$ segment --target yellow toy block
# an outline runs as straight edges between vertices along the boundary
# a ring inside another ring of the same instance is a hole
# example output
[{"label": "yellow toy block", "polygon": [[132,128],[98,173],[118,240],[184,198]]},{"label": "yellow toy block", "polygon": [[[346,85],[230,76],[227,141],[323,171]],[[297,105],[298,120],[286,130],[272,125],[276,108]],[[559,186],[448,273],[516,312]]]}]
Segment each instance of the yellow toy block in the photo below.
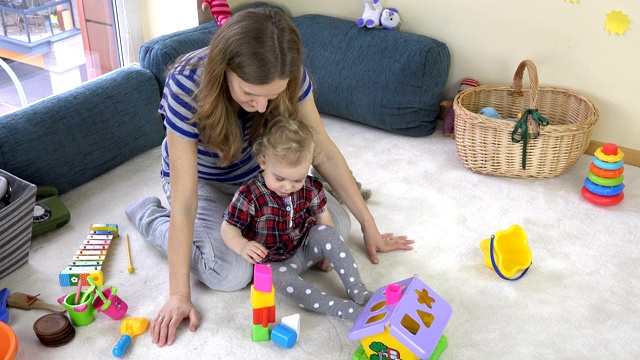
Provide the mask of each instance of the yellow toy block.
[{"label": "yellow toy block", "polygon": [[267,293],[255,290],[254,285],[251,285],[251,294],[250,296],[252,308],[256,309],[266,307],[275,306],[275,288],[272,284],[271,292]]}]

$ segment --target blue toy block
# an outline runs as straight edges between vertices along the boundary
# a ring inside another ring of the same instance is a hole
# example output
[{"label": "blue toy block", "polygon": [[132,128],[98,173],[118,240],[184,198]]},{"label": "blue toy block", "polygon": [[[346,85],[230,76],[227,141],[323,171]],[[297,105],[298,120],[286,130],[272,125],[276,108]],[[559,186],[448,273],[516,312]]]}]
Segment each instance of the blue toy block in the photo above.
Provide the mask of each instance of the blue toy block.
[{"label": "blue toy block", "polygon": [[295,344],[297,340],[297,336],[296,332],[289,328],[281,324],[278,324],[272,329],[271,334],[271,340],[276,343],[286,348],[291,348]]}]

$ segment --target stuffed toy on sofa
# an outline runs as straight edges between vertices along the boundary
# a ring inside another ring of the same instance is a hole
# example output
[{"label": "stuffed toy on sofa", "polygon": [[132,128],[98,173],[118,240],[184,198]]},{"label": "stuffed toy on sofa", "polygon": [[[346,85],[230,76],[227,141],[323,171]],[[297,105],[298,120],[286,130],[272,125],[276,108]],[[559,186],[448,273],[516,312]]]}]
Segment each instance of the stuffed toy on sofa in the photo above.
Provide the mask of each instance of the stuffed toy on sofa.
[{"label": "stuffed toy on sofa", "polygon": [[365,9],[362,16],[356,20],[356,24],[360,27],[365,27],[370,28],[381,27],[387,30],[400,30],[402,24],[400,18],[398,10],[394,8],[383,8],[380,2],[382,0],[365,0]]},{"label": "stuffed toy on sofa", "polygon": [[232,13],[228,4],[226,0],[204,0],[202,4],[202,10],[206,11],[207,6],[211,14],[215,19],[218,25],[221,26],[231,17]]}]

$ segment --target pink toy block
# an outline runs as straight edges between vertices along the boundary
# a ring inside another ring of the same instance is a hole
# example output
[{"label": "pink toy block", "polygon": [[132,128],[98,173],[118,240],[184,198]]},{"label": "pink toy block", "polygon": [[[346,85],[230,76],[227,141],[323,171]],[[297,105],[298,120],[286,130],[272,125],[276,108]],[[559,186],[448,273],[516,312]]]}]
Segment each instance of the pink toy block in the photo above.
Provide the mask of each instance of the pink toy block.
[{"label": "pink toy block", "polygon": [[400,300],[402,287],[400,285],[396,284],[389,284],[386,288],[384,293],[386,298],[386,303],[387,305],[391,305],[396,303]]},{"label": "pink toy block", "polygon": [[254,269],[254,287],[256,291],[265,292],[271,292],[272,288],[272,270],[269,266],[261,264],[255,264]]}]

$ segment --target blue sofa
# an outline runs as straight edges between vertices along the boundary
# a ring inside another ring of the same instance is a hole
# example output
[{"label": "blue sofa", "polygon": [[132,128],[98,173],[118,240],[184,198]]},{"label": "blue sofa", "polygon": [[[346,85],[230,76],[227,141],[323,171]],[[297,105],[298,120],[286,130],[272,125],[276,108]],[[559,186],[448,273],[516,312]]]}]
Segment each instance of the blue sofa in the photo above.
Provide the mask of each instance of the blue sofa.
[{"label": "blue sofa", "polygon": [[[180,55],[206,46],[219,28],[214,21],[190,29],[158,37],[141,46],[139,66],[128,66],[86,83],[71,91],[53,96],[14,112],[0,117],[0,168],[33,184],[55,186],[62,194],[116,167],[135,156],[160,145],[164,135],[162,120],[157,110],[164,83],[164,73],[168,65]],[[319,15],[305,15],[291,18],[300,31],[304,46],[305,64],[314,79],[316,102],[320,112],[409,136],[425,136],[434,132],[441,96],[448,77],[450,62],[449,50],[444,43],[424,36],[401,32],[357,27],[353,22]],[[254,3],[247,7],[272,6],[265,3]]]}]

